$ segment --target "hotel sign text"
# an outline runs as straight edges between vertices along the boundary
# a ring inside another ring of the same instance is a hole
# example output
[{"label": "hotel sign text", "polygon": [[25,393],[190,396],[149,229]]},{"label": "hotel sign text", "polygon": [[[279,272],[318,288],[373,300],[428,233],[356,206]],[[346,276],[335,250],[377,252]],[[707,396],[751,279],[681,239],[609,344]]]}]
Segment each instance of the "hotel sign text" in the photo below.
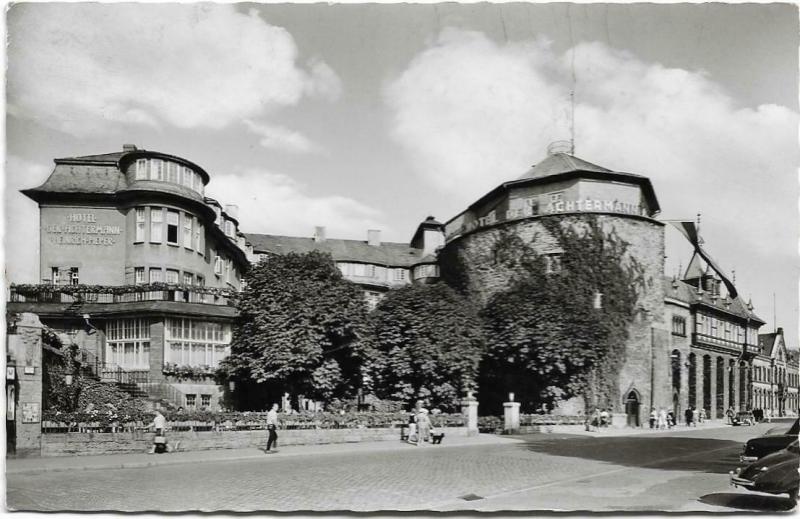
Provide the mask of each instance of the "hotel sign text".
[{"label": "hotel sign text", "polygon": [[464,225],[464,231],[468,231],[502,222],[544,214],[572,213],[577,212],[597,212],[616,213],[641,216],[648,216],[647,210],[638,204],[607,200],[591,199],[590,198],[574,201],[565,201],[549,202],[540,212],[537,200],[529,199],[524,207],[516,209],[510,209],[505,212],[504,217],[498,218],[494,211],[483,217],[477,219]]},{"label": "hotel sign text", "polygon": [[114,236],[121,234],[120,226],[98,224],[95,213],[73,213],[67,215],[63,224],[51,224],[44,227],[45,232],[50,236],[50,241],[55,244],[68,245],[95,245],[108,246],[116,244]]}]

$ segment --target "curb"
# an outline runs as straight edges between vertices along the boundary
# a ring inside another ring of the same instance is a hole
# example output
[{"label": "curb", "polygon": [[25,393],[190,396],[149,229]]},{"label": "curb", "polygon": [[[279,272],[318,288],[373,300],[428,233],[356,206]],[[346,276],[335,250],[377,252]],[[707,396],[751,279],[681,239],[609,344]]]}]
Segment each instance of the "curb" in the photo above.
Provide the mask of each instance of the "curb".
[{"label": "curb", "polygon": [[[169,458],[170,454],[164,454],[168,458],[142,461],[135,461],[94,465],[62,466],[27,468],[13,469],[6,459],[6,475],[27,475],[56,472],[103,470],[148,468],[165,465],[177,465],[195,463],[224,462],[265,459],[266,455],[259,449],[258,453],[220,458],[212,457],[189,458],[181,459]],[[279,458],[305,456],[316,456],[338,454],[351,454],[377,452],[398,451],[415,446],[407,444],[400,445],[392,441],[384,445],[375,445],[358,449],[341,449],[326,451],[298,449],[294,451],[277,452],[272,458]],[[484,438],[480,441],[430,446],[426,448],[446,449],[465,448],[517,443],[524,440],[509,438],[492,437]],[[224,451],[220,449],[206,452],[219,452]],[[347,445],[345,444],[321,444],[325,445]],[[304,447],[302,446],[290,446],[285,448]],[[202,451],[184,451],[188,452],[204,452]],[[60,459],[56,457],[43,459]],[[235,452],[235,448],[229,450]],[[160,454],[152,456],[164,456]]]}]

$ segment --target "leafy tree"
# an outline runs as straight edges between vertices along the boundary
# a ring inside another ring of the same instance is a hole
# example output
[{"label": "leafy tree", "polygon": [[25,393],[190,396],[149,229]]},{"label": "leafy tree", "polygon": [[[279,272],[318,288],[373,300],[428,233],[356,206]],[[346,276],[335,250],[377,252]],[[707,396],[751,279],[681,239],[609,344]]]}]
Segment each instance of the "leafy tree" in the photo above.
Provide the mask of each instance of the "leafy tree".
[{"label": "leafy tree", "polygon": [[367,311],[362,289],[343,278],[330,255],[314,251],[304,254],[290,254],[272,257],[251,268],[246,277],[246,288],[236,302],[240,315],[234,326],[230,355],[221,366],[221,378],[236,381],[235,404],[238,408],[261,409],[278,400],[285,390],[295,397],[300,394],[308,397],[327,400],[334,397],[352,394],[360,383],[360,360],[354,349],[363,334]]},{"label": "leafy tree", "polygon": [[373,392],[380,398],[412,402],[418,399],[428,400],[433,405],[453,410],[464,391],[475,389],[478,366],[484,347],[482,330],[476,311],[468,301],[443,283],[425,285],[413,285],[390,291],[371,314],[371,335],[364,348],[366,362],[365,371],[371,382]]},{"label": "leafy tree", "polygon": [[642,270],[633,257],[626,256],[628,244],[613,232],[605,232],[595,216],[588,216],[566,223],[548,218],[541,219],[547,232],[556,239],[563,252],[560,258],[560,268],[555,268],[552,259],[539,254],[515,235],[504,236],[497,242],[500,250],[494,252],[497,260],[516,270],[509,289],[494,295],[482,311],[489,350],[481,366],[481,399],[486,408],[498,408],[508,392],[516,392],[526,410],[552,409],[557,401],[581,394],[604,405],[617,401],[617,375],[623,362],[629,323],[634,316],[638,288],[642,286]]}]

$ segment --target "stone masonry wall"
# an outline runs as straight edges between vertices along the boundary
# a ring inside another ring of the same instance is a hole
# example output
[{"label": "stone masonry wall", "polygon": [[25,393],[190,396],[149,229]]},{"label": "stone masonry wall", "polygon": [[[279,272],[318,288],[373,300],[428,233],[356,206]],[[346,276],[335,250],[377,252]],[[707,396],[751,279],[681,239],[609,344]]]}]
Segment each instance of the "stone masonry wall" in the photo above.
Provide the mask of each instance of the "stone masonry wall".
[{"label": "stone masonry wall", "polygon": [[[634,257],[643,268],[646,285],[637,302],[640,312],[630,324],[626,352],[626,360],[619,374],[619,389],[622,396],[635,389],[641,401],[640,418],[646,418],[645,409],[650,403],[651,369],[658,393],[667,389],[663,374],[669,369],[667,349],[669,342],[662,339],[664,295],[662,282],[664,258],[664,242],[663,225],[650,219],[598,213],[597,217],[605,233],[613,232],[629,244],[628,257]],[[502,233],[502,229],[509,230],[533,247],[537,253],[554,253],[561,252],[554,237],[550,236],[541,222],[541,216],[484,228],[451,241],[440,256],[443,278],[461,285],[469,296],[483,307],[492,295],[507,288],[513,273],[494,259],[493,250]],[[568,224],[578,225],[585,219],[574,215],[562,215],[561,219]],[[624,400],[614,404],[616,412],[624,411]],[[659,395],[656,400],[666,402],[666,396]],[[662,329],[651,333],[652,326]]]},{"label": "stone masonry wall", "polygon": [[[133,432],[103,433],[48,433],[42,435],[41,456],[73,456],[145,452],[150,449],[154,436],[152,432],[137,431]],[[372,441],[398,441],[400,437],[400,428],[368,428],[363,429],[333,429],[279,430],[278,446],[350,443]],[[193,451],[219,449],[262,448],[266,445],[267,432],[262,430],[250,431],[193,431],[167,432],[166,438],[171,445],[180,440],[180,451]],[[467,436],[466,427],[444,427],[436,429],[445,433],[445,443],[448,436]]]}]

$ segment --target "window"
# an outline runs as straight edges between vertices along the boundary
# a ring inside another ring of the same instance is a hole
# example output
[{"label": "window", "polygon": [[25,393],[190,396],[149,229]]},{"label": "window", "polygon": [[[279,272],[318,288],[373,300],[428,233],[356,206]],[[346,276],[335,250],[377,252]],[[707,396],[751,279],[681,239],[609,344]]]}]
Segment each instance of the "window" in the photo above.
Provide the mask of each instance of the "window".
[{"label": "window", "polygon": [[215,218],[215,223],[218,224],[219,224],[221,216],[221,208],[217,206],[214,206]]},{"label": "window", "polygon": [[152,207],[150,211],[151,227],[150,242],[155,243],[162,243],[163,218],[163,210],[159,207]]},{"label": "window", "polygon": [[148,159],[137,159],[136,163],[135,180],[144,180],[148,178]]},{"label": "window", "polygon": [[145,228],[146,224],[145,209],[144,207],[137,207],[135,210],[135,242],[143,242],[145,239]]},{"label": "window", "polygon": [[672,334],[679,336],[686,336],[686,322],[684,317],[680,316],[675,316],[675,314],[672,318]]},{"label": "window", "polygon": [[224,231],[225,234],[230,237],[233,237],[234,233],[234,226],[233,222],[229,220],[225,220]]},{"label": "window", "polygon": [[204,277],[197,274],[196,279],[197,286],[205,286],[204,281]]},{"label": "window", "polygon": [[551,274],[561,272],[562,268],[561,261],[561,254],[547,254],[544,256],[545,264],[545,270],[547,274]]},{"label": "window", "polygon": [[186,394],[186,407],[188,408],[192,408],[196,407],[196,395],[194,394]]},{"label": "window", "polygon": [[148,319],[119,319],[108,322],[106,330],[106,362],[124,368],[149,369],[150,323]]},{"label": "window", "polygon": [[52,284],[56,285],[60,283],[60,272],[59,267],[51,267],[51,280]]},{"label": "window", "polygon": [[193,319],[167,318],[165,322],[165,350],[164,355],[165,361],[176,365],[217,367],[220,361],[230,354],[229,345],[231,334],[230,325]]},{"label": "window", "polygon": [[184,247],[190,249],[192,248],[192,244],[193,236],[192,232],[193,222],[193,216],[189,214],[184,214],[183,223],[183,237]]},{"label": "window", "polygon": [[167,269],[166,274],[166,282],[170,284],[178,284],[179,280],[179,273],[177,270]]},{"label": "window", "polygon": [[222,275],[223,268],[222,265],[222,257],[218,255],[215,256],[214,271],[217,276]]},{"label": "window", "polygon": [[193,284],[194,278],[193,274],[189,272],[184,272],[183,275],[183,284],[189,286]]},{"label": "window", "polygon": [[178,245],[178,237],[179,215],[177,211],[167,210],[167,243],[169,244]]},{"label": "window", "polygon": [[160,159],[151,159],[150,162],[151,167],[150,170],[150,180],[159,180],[159,181],[163,180],[163,161]]},{"label": "window", "polygon": [[77,267],[71,267],[70,270],[70,284],[73,285],[78,285],[79,283],[79,268]]},{"label": "window", "polygon": [[192,188],[193,184],[193,178],[194,174],[192,170],[184,166],[183,171],[183,185],[187,187]]},{"label": "window", "polygon": [[144,284],[145,282],[145,271],[144,267],[135,267],[134,270],[134,283],[137,284]]},{"label": "window", "polygon": [[394,269],[394,280],[397,281],[405,281],[406,279],[406,270],[404,269]]},{"label": "window", "polygon": [[177,171],[178,165],[173,162],[167,162],[166,167],[166,178],[169,182],[173,183],[177,183]]},{"label": "window", "polygon": [[202,223],[198,220],[196,224],[194,246],[195,250],[202,254],[203,251],[202,243],[203,233],[204,229]]},{"label": "window", "polygon": [[149,273],[149,283],[158,283],[163,282],[163,274],[161,268],[150,268]]},{"label": "window", "polygon": [[231,281],[231,272],[232,262],[231,260],[226,258],[224,261],[225,277],[225,281],[228,283],[232,282]]},{"label": "window", "polygon": [[202,394],[201,397],[201,407],[202,407],[206,408],[210,406],[211,395],[209,394]]}]

